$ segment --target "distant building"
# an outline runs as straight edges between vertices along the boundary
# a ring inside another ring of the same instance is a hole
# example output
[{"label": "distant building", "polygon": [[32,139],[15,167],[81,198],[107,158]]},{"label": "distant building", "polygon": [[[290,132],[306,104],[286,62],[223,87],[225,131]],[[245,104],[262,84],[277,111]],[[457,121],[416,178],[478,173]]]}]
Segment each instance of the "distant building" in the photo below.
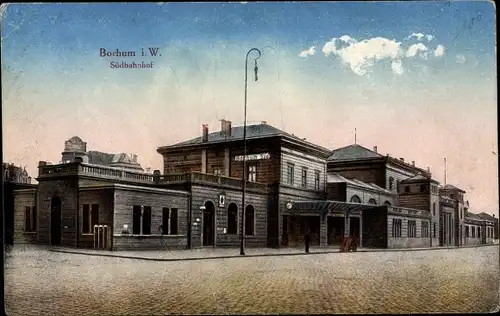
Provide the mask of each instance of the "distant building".
[{"label": "distant building", "polygon": [[26,170],[26,168],[17,166],[11,163],[3,163],[3,168],[4,182],[18,183],[23,184],[30,184],[32,179],[31,178]]}]

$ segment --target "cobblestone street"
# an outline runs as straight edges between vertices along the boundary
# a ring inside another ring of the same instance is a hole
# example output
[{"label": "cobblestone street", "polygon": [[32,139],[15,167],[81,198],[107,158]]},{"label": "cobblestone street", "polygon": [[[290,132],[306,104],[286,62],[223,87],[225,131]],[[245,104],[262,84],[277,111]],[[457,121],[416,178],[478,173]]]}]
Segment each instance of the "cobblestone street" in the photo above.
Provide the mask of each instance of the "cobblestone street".
[{"label": "cobblestone street", "polygon": [[6,254],[5,269],[5,299],[7,315],[125,315],[203,314],[328,313],[378,313],[487,312],[497,308],[499,300],[499,246],[448,250],[399,252],[349,253],[317,254],[304,256],[238,258],[230,259],[168,262],[157,262],[50,252],[45,248],[16,248]]}]

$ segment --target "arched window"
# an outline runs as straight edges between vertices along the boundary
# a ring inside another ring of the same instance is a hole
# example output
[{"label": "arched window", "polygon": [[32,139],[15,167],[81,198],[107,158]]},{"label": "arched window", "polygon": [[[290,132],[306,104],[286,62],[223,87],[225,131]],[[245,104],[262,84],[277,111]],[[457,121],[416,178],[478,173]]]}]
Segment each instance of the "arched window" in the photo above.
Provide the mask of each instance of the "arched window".
[{"label": "arched window", "polygon": [[235,203],[231,203],[228,207],[227,216],[227,234],[237,234],[237,230],[238,208],[236,204]]},{"label": "arched window", "polygon": [[391,206],[391,203],[389,201],[385,201],[384,205],[389,206]]},{"label": "arched window", "polygon": [[393,190],[394,179],[395,178],[391,177],[389,179],[389,190],[393,191],[391,190]]},{"label": "arched window", "polygon": [[255,224],[254,222],[255,218],[254,209],[252,205],[248,205],[246,208],[245,213],[245,235],[255,235]]},{"label": "arched window", "polygon": [[377,203],[375,199],[371,198],[370,198],[368,202],[368,204],[371,204],[376,205]]},{"label": "arched window", "polygon": [[437,215],[436,214],[436,202],[434,202],[433,205],[433,216]]},{"label": "arched window", "polygon": [[355,196],[352,196],[350,202],[355,203],[361,203],[361,199],[356,195],[353,195]]}]

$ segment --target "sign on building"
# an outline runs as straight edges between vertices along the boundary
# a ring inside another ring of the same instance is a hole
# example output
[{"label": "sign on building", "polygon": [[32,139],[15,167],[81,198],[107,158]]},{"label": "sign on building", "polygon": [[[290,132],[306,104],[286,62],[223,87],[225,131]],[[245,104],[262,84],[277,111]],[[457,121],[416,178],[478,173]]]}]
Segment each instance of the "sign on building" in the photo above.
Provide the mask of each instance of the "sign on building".
[{"label": "sign on building", "polygon": [[235,156],[235,161],[243,161],[245,158],[245,161],[258,160],[263,160],[270,159],[271,157],[270,153],[262,153],[258,154],[250,154],[245,156],[241,155]]},{"label": "sign on building", "polygon": [[220,194],[219,197],[219,207],[224,207],[225,205],[225,196],[224,194]]}]

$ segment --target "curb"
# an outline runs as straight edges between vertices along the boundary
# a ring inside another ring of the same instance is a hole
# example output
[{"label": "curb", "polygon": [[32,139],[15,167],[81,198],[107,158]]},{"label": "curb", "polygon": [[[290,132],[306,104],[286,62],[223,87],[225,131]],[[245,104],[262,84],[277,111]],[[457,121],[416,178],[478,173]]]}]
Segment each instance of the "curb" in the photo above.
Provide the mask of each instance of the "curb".
[{"label": "curb", "polygon": [[205,260],[211,260],[230,259],[241,258],[264,257],[291,256],[317,255],[321,254],[340,253],[363,253],[386,252],[404,252],[417,251],[440,250],[462,249],[487,247],[496,246],[500,246],[496,244],[489,244],[487,245],[480,245],[464,247],[454,247],[416,248],[405,248],[393,249],[371,250],[362,250],[355,252],[326,251],[321,251],[305,253],[306,252],[288,253],[255,254],[245,255],[236,255],[216,256],[181,258],[155,258],[135,256],[128,256],[115,254],[99,253],[90,253],[59,249],[49,249],[49,251],[53,252],[73,254],[90,256],[119,258],[126,259],[150,261],[163,262],[188,261]]}]

